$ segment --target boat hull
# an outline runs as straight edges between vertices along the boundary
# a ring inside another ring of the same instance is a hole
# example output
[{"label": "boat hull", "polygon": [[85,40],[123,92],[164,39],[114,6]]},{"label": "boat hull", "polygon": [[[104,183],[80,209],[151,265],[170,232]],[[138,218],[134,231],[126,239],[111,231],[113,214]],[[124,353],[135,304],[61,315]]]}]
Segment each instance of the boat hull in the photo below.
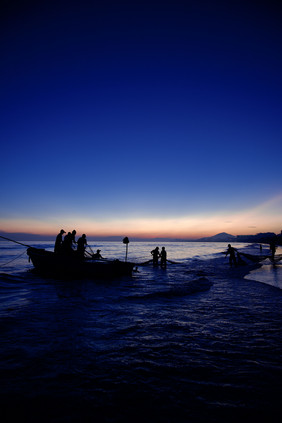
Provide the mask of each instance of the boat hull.
[{"label": "boat hull", "polygon": [[130,262],[124,262],[117,260],[97,260],[89,259],[81,260],[74,254],[70,256],[59,254],[41,249],[31,247],[27,249],[27,254],[35,269],[41,273],[58,277],[77,278],[88,278],[95,279],[121,277],[119,276],[131,275],[135,264]]}]

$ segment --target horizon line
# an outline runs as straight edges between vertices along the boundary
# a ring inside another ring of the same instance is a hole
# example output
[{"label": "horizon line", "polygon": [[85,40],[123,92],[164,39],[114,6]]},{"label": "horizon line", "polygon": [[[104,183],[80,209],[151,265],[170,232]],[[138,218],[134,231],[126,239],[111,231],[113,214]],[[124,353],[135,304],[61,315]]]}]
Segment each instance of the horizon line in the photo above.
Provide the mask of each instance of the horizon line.
[{"label": "horizon line", "polygon": [[[251,238],[261,234],[265,235],[270,234],[280,235],[273,232],[262,232],[250,235],[251,234],[247,234],[233,235],[225,232],[221,232],[210,236],[202,236],[198,238],[194,237],[176,237],[162,236],[164,237],[132,236],[128,238],[134,242],[140,242],[144,241],[151,242],[163,241],[170,242],[194,242],[204,240],[215,237],[219,235],[226,235],[226,237],[234,237],[234,243],[237,237],[249,237]],[[49,241],[53,240],[55,241],[57,234],[52,234],[46,235],[33,233],[19,232],[8,232],[0,230],[0,241],[2,241],[1,236],[8,238],[9,237],[14,237],[16,241]],[[106,241],[113,242],[122,241],[125,235],[96,235],[88,235],[87,238],[90,241]],[[226,240],[220,241],[217,242],[227,242]]]}]

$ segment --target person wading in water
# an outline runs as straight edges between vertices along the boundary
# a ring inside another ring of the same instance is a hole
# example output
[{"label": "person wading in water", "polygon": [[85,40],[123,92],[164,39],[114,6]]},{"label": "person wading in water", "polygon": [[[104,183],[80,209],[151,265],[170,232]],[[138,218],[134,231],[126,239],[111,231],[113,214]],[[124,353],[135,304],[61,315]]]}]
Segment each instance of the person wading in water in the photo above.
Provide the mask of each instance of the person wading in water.
[{"label": "person wading in water", "polygon": [[229,260],[230,267],[232,267],[233,262],[236,267],[237,265],[235,252],[238,251],[230,245],[232,244],[228,244],[228,249],[227,249],[225,257],[228,255],[230,255]]},{"label": "person wading in water", "polygon": [[158,266],[158,259],[160,256],[159,251],[159,247],[156,247],[155,249],[151,251],[151,253],[153,257],[153,264],[154,266]]},{"label": "person wading in water", "polygon": [[162,249],[160,255],[161,260],[160,264],[162,268],[166,268],[167,260],[167,253],[164,246],[163,248],[162,246]]}]

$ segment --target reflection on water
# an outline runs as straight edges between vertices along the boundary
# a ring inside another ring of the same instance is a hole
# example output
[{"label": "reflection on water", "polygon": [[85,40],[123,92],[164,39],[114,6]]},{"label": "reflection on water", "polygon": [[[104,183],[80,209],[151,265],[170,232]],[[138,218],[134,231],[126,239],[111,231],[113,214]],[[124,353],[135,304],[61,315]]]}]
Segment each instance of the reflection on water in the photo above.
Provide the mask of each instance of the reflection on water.
[{"label": "reflection on water", "polygon": [[[29,271],[31,264],[23,257],[7,266],[0,276],[0,397],[1,423],[13,422],[17,411],[21,409],[21,421],[30,423],[125,422],[187,423],[214,422],[252,422],[262,417],[268,422],[278,412],[280,405],[282,372],[281,367],[282,335],[282,291],[260,283],[238,277],[237,269],[229,269],[228,259],[222,253],[226,248],[225,244],[170,243],[164,246],[174,263],[169,263],[166,270],[150,266],[140,267],[139,272],[133,276],[105,282],[88,280],[66,281],[42,278]],[[129,247],[129,257],[141,261],[148,260],[155,243],[132,243]],[[100,243],[92,246],[102,250],[104,257],[119,256],[123,259],[125,251],[122,243]],[[281,282],[281,266],[265,263],[261,275],[268,273],[277,285]],[[17,248],[1,248],[1,263],[7,262],[22,251]],[[51,243],[44,246],[52,249]]]},{"label": "reflection on water", "polygon": [[254,280],[273,286],[277,288],[282,289],[282,265],[273,263],[269,260],[265,260],[267,261],[259,268],[250,272],[249,274],[245,276],[245,279]]}]

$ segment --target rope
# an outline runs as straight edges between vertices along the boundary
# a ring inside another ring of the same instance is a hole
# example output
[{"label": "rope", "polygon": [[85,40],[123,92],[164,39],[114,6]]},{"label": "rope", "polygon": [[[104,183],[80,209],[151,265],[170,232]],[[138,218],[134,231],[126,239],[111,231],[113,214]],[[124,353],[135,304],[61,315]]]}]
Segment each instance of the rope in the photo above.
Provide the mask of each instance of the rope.
[{"label": "rope", "polygon": [[9,264],[19,258],[27,252],[25,250],[24,252],[20,254],[20,255],[9,261],[1,265],[0,268],[1,268]]}]

